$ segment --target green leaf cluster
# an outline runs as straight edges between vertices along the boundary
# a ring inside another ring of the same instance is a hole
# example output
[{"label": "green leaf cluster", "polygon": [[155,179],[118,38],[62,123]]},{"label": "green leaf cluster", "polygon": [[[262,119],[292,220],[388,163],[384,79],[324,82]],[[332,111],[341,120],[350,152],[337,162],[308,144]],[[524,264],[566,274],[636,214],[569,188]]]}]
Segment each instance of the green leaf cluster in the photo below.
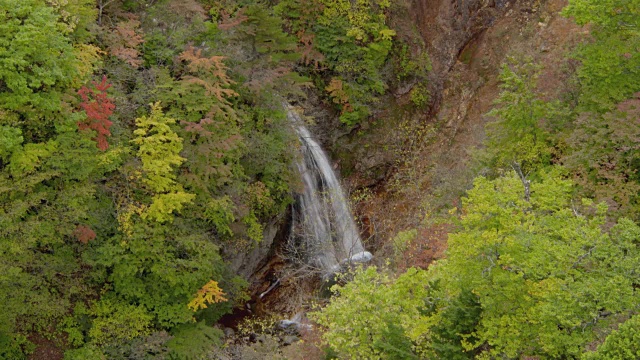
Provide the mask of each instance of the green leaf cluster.
[{"label": "green leaf cluster", "polygon": [[[385,24],[387,19],[385,12],[390,6],[389,1],[361,0],[356,1],[334,0],[323,0],[299,2],[286,0],[279,3],[276,10],[286,19],[287,26],[298,36],[300,50],[307,64],[315,63],[315,68],[309,71],[314,74],[317,87],[326,88],[328,82],[341,81],[344,92],[337,95],[327,88],[327,94],[341,114],[340,120],[351,127],[369,117],[371,105],[377,101],[377,96],[385,93],[387,86],[381,73],[391,51],[396,32]],[[320,71],[320,66],[326,67],[325,71]]]},{"label": "green leaf cluster", "polygon": [[370,267],[356,272],[352,280],[343,286],[337,285],[332,287],[334,295],[330,304],[319,312],[314,313],[312,319],[328,329],[322,337],[341,358],[392,359],[417,359],[409,333],[413,326],[428,293],[426,273],[412,268],[393,282],[388,275],[378,272],[376,267]]},{"label": "green leaf cluster", "polygon": [[574,18],[579,25],[591,25],[591,32],[594,40],[581,46],[576,54],[576,58],[581,61],[582,65],[578,71],[581,88],[580,98],[582,107],[589,111],[603,112],[614,108],[616,104],[640,90],[640,22],[640,2],[636,0],[608,0],[604,1],[588,0],[572,0],[563,11],[564,15]]},{"label": "green leaf cluster", "polygon": [[562,107],[559,103],[544,101],[536,89],[536,80],[541,68],[529,60],[518,61],[512,58],[508,63],[503,65],[500,75],[501,85],[501,92],[495,101],[496,107],[487,114],[496,119],[486,125],[487,137],[485,142],[486,148],[481,156],[484,164],[492,168],[509,168],[515,164],[521,168],[524,174],[528,174],[550,164],[552,152],[549,130],[549,124],[553,124],[563,117]]},{"label": "green leaf cluster", "polygon": [[589,360],[603,359],[620,360],[628,360],[640,357],[640,315],[636,315],[631,318],[620,325],[618,329],[613,331],[606,339],[604,343],[598,347],[595,352],[589,352],[584,355],[582,359]]},{"label": "green leaf cluster", "polygon": [[[549,173],[542,182],[532,184],[530,202],[523,198],[521,181],[515,176],[500,178],[492,181],[482,178],[476,179],[474,187],[463,202],[462,230],[450,236],[448,258],[442,266],[443,280],[453,293],[469,287],[477,296],[482,306],[482,316],[474,335],[480,339],[467,345],[471,350],[487,343],[491,348],[490,354],[497,356],[501,354],[511,357],[540,355],[554,357],[566,355],[577,356],[593,334],[593,328],[599,324],[603,312],[621,313],[636,306],[637,301],[632,285],[638,281],[631,265],[638,260],[637,238],[633,235],[639,228],[630,221],[621,221],[610,235],[602,231],[606,207],[599,206],[595,217],[580,216],[570,206],[570,183]],[[628,230],[623,237],[619,230],[623,228]]]}]

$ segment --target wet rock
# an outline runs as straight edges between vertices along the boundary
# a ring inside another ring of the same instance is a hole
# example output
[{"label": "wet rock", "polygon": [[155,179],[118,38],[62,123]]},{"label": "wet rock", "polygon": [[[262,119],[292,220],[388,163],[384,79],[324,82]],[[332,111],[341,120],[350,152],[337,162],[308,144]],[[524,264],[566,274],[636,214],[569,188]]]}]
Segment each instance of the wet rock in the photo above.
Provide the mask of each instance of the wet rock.
[{"label": "wet rock", "polygon": [[298,324],[296,321],[288,320],[282,320],[278,322],[277,327],[280,329],[290,333],[295,333],[299,330],[297,330]]},{"label": "wet rock", "polygon": [[235,336],[235,332],[232,328],[226,327],[223,330],[225,337],[230,338],[234,337]]},{"label": "wet rock", "polygon": [[351,258],[347,261],[352,262],[361,263],[370,261],[373,257],[371,253],[367,251],[363,251],[355,254],[351,256]]},{"label": "wet rock", "polygon": [[282,340],[284,345],[290,345],[296,342],[300,341],[300,338],[296,336],[292,335],[287,335],[282,338]]},{"label": "wet rock", "polygon": [[290,335],[298,335],[302,332],[311,330],[313,326],[307,324],[302,313],[298,313],[291,319],[282,320],[278,322],[277,327],[279,329]]}]

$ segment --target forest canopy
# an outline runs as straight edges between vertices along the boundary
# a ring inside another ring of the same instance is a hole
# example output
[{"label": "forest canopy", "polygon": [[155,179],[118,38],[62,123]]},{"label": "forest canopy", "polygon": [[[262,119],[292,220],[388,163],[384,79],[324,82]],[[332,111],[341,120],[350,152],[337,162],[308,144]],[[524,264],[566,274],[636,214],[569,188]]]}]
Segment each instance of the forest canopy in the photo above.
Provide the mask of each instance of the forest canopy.
[{"label": "forest canopy", "polygon": [[[407,3],[384,0],[158,0],[0,0],[0,341],[0,359],[29,359],[43,343],[51,344],[64,359],[213,359],[225,345],[219,319],[248,302],[252,283],[229,262],[230,254],[248,254],[259,246],[275,222],[284,223],[301,185],[295,170],[297,139],[287,120],[284,102],[314,103],[341,133],[360,137],[386,117],[409,113],[427,123],[437,110],[437,86],[423,34],[395,19],[412,9]],[[570,0],[561,14],[587,29],[582,43],[565,55],[574,66],[567,93],[549,97],[538,86],[544,66],[525,56],[510,56],[500,67],[498,94],[487,116],[486,139],[475,155],[475,181],[458,203],[428,220],[447,229],[444,256],[425,267],[402,267],[398,259],[383,260],[338,276],[329,297],[310,316],[326,359],[631,359],[640,358],[639,338],[640,238],[640,4],[640,0]],[[419,231],[405,228],[392,242],[399,254],[410,249]]]}]

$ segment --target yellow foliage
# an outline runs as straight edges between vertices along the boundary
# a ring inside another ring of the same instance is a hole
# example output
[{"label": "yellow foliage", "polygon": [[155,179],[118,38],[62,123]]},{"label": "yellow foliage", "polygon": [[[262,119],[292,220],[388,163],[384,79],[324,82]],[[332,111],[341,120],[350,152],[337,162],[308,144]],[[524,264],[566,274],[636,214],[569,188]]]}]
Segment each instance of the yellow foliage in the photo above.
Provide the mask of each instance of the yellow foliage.
[{"label": "yellow foliage", "polygon": [[133,227],[133,222],[131,218],[134,214],[141,215],[147,207],[143,205],[129,204],[123,211],[118,213],[117,218],[119,224],[119,228],[125,236],[130,237],[132,233]]},{"label": "yellow foliage", "polygon": [[396,37],[396,33],[395,30],[389,29],[383,29],[379,31],[380,37],[381,35],[382,40],[392,40],[395,35]]},{"label": "yellow foliage", "polygon": [[386,27],[384,10],[390,6],[390,1],[384,0],[322,0],[324,6],[323,15],[318,21],[325,25],[331,25],[335,18],[342,17],[346,17],[351,25],[347,32],[348,36],[352,37],[358,41],[369,42],[368,37],[373,36],[381,35],[383,40],[391,40],[391,37],[396,35],[394,31]]},{"label": "yellow foliage", "polygon": [[194,298],[188,303],[188,308],[195,312],[201,309],[207,308],[207,303],[212,304],[227,301],[224,293],[216,281],[211,280],[200,289],[198,291]]},{"label": "yellow foliage", "polygon": [[349,101],[349,97],[343,88],[343,84],[342,80],[336,78],[332,78],[329,84],[325,89],[329,94],[332,98],[333,102],[337,104],[347,104]]},{"label": "yellow foliage", "polygon": [[173,219],[173,211],[179,212],[183,209],[184,205],[191,202],[195,198],[195,194],[190,194],[183,191],[181,186],[178,186],[178,190],[167,193],[154,195],[151,204],[145,212],[140,215],[144,219],[149,218],[161,223],[167,221],[171,222]]},{"label": "yellow foliage", "polygon": [[88,44],[74,44],[74,54],[77,60],[76,70],[77,68],[77,77],[73,79],[73,87],[78,88],[83,85],[91,74],[93,74],[100,60],[102,55],[107,54],[96,46]]}]

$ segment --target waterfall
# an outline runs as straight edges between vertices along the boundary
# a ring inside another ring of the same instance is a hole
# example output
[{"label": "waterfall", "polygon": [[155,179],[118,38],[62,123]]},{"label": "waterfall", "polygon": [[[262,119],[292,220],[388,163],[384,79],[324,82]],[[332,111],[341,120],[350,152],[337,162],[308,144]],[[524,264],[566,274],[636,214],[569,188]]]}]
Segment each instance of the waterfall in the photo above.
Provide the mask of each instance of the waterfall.
[{"label": "waterfall", "polygon": [[312,136],[297,113],[287,106],[287,115],[289,120],[293,125],[300,140],[302,153],[297,165],[304,187],[302,193],[298,195],[296,207],[293,212],[293,233],[302,244],[308,263],[321,269],[326,275],[338,272],[343,264],[353,262],[366,262],[372,258],[372,254],[365,250],[351,212],[349,205],[336,175],[333,170],[325,153]]}]

